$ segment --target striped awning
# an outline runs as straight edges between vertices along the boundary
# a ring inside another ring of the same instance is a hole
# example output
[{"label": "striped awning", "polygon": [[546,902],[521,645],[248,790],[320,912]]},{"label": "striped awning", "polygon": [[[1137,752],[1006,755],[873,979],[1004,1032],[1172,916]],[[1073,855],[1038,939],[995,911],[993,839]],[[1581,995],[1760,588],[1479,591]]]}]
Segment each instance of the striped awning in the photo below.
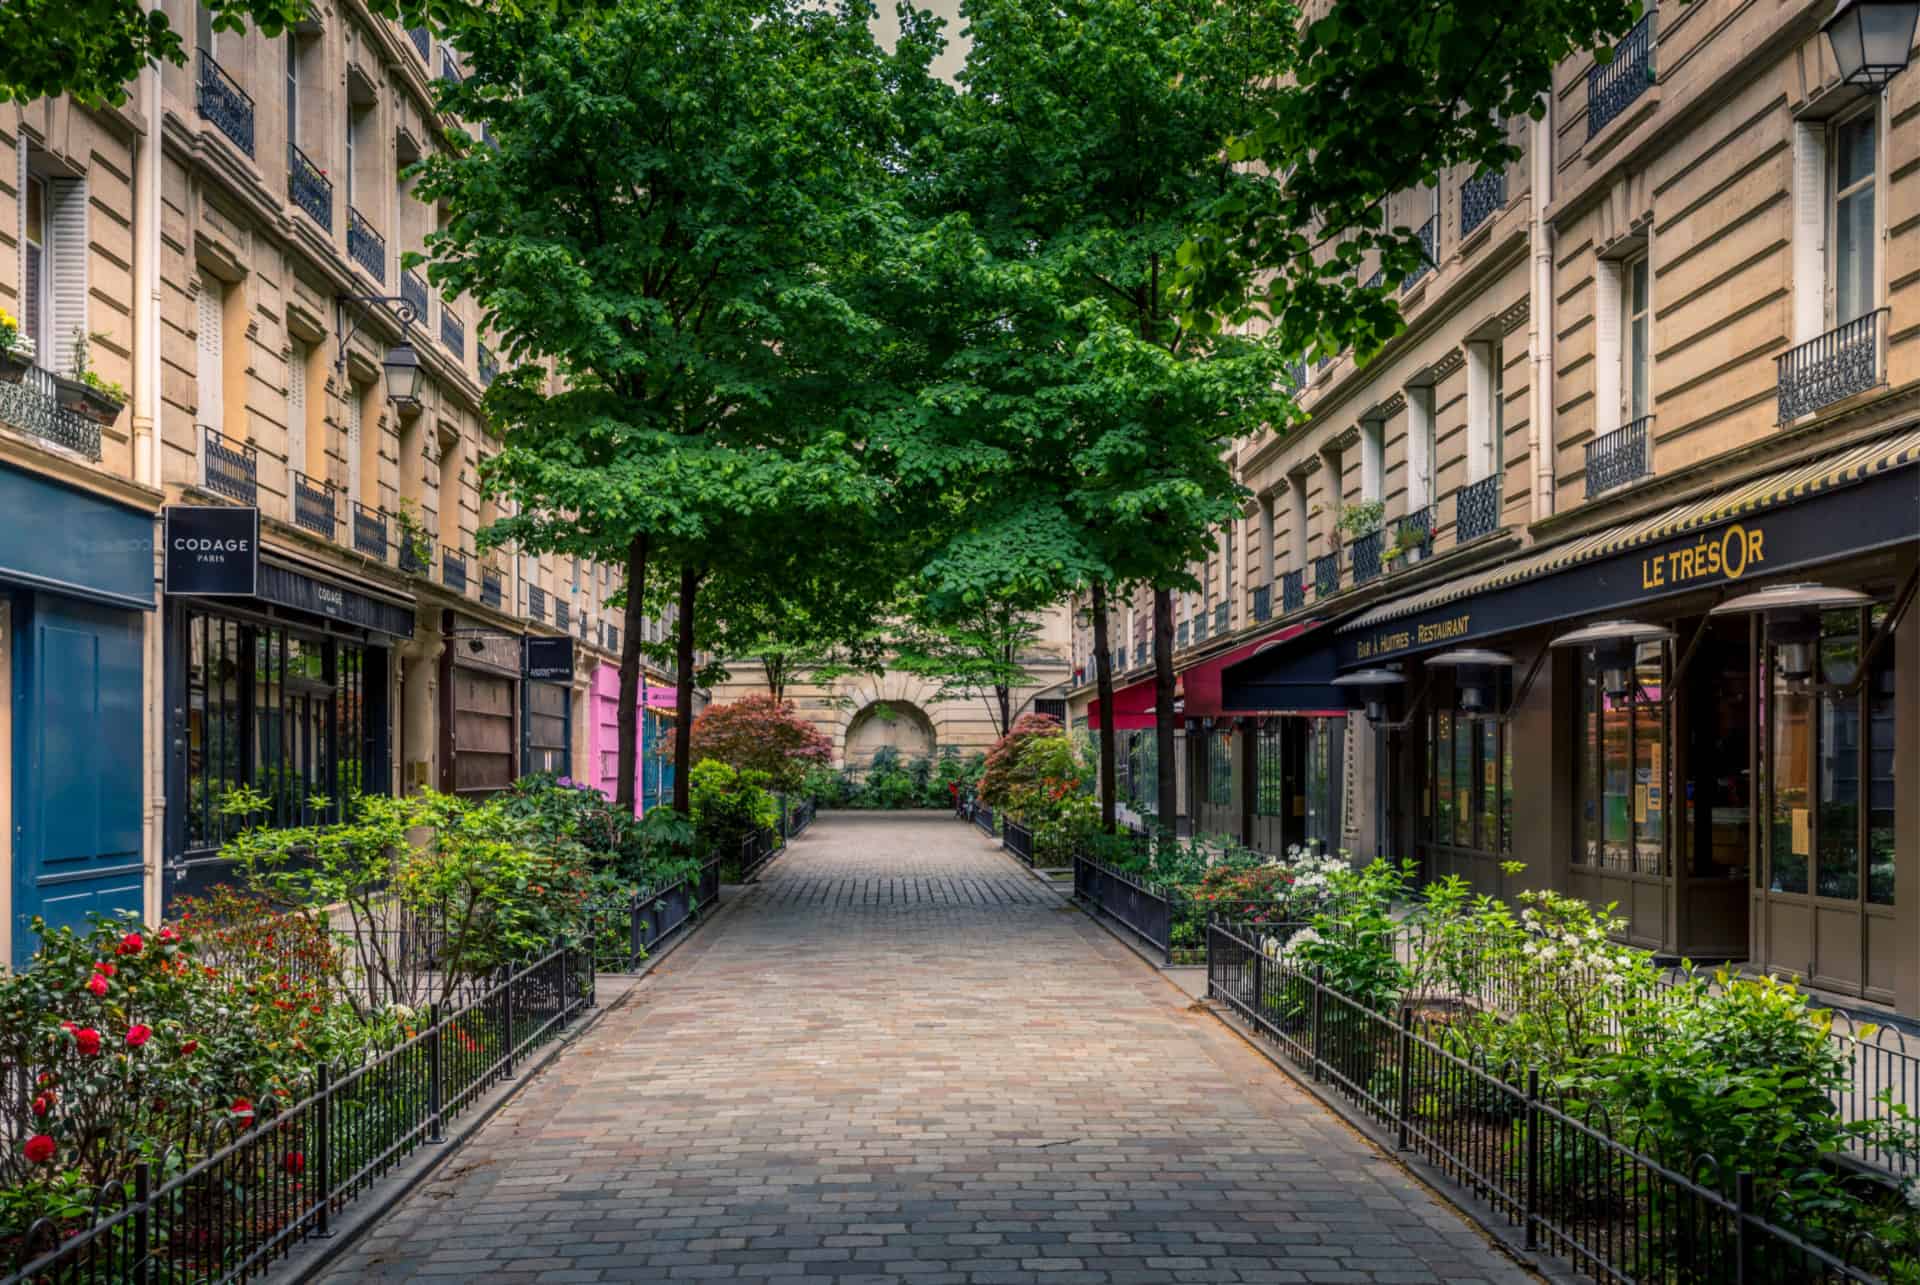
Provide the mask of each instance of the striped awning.
[{"label": "striped awning", "polygon": [[1341,634],[1353,633],[1533,579],[1562,572],[1599,559],[1649,546],[1733,519],[1742,518],[1865,481],[1894,470],[1920,464],[1920,427],[1811,462],[1783,469],[1636,520],[1550,546],[1365,610],[1338,628]]}]

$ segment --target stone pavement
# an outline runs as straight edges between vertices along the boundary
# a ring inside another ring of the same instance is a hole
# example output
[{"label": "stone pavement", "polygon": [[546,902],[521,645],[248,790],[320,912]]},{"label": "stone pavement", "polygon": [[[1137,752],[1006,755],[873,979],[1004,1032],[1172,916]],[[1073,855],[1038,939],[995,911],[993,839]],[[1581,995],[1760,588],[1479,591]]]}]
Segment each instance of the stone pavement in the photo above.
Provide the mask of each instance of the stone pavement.
[{"label": "stone pavement", "polygon": [[1152,1285],[1159,1282],[1518,1282],[1533,1279],[1229,1031],[971,828],[945,815],[828,814],[734,906],[661,965],[624,1004],[527,1087],[431,1182],[396,1207],[327,1281],[472,1280],[493,1283],[790,1279],[968,1285]]}]

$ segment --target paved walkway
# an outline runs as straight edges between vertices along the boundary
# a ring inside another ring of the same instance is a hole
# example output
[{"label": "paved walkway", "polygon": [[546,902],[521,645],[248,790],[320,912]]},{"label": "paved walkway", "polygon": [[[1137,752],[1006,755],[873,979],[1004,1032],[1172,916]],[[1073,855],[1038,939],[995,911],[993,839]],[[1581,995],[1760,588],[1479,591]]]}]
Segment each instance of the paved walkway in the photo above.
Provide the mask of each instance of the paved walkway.
[{"label": "paved walkway", "polygon": [[1160,1282],[1517,1282],[1531,1279],[1205,1012],[970,828],[948,817],[826,816],[720,919],[665,962],[622,1006],[527,1088],[434,1181],[396,1208],[331,1276],[329,1282],[441,1279],[516,1282],[816,1279],[967,1285],[1153,1285]]}]

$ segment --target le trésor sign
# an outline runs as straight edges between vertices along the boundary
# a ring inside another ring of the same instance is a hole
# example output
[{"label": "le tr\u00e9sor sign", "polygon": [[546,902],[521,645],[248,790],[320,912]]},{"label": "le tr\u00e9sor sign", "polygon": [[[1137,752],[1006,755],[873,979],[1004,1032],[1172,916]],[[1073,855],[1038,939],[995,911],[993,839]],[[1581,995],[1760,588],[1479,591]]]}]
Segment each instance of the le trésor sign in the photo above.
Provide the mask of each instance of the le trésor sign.
[{"label": "le tr\u00e9sor sign", "polygon": [[201,506],[167,506],[164,511],[165,593],[204,596],[253,596],[257,590],[259,561],[259,509],[251,507]]}]

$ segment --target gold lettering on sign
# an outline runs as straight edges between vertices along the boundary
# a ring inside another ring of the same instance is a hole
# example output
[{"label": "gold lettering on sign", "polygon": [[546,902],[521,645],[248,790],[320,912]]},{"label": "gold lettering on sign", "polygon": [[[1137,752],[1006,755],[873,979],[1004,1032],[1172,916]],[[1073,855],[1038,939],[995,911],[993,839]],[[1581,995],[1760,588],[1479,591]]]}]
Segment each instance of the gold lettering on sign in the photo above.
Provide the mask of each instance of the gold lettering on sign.
[{"label": "gold lettering on sign", "polygon": [[1642,560],[1641,588],[1648,591],[1705,580],[1735,581],[1765,561],[1764,532],[1735,522],[1717,536],[1705,535],[1691,545],[1650,555]]}]

